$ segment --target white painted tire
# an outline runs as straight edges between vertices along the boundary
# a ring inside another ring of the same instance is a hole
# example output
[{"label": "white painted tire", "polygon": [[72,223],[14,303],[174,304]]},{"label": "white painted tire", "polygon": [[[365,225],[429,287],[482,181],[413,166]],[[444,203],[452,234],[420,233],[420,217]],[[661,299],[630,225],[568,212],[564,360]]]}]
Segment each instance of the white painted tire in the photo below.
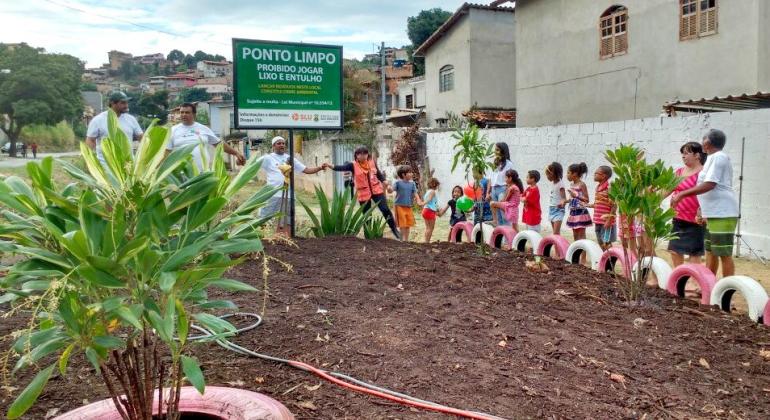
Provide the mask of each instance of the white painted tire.
[{"label": "white painted tire", "polygon": [[726,312],[730,312],[730,305],[734,293],[739,292],[744,298],[748,307],[748,315],[753,321],[758,322],[768,302],[769,298],[765,289],[755,280],[749,277],[737,275],[723,278],[717,281],[716,285],[712,290],[710,299],[711,305],[716,305]]},{"label": "white painted tire", "polygon": [[533,253],[537,250],[540,242],[544,238],[537,232],[529,230],[522,230],[514,237],[513,241],[512,250],[516,250],[520,252],[525,252],[527,243],[529,243],[531,247]]},{"label": "white painted tire", "polygon": [[[491,238],[494,227],[490,224],[486,223],[482,223],[480,228],[479,224],[474,224],[474,227],[472,231],[471,238],[471,243],[482,244],[480,243],[488,244]],[[479,232],[481,232],[481,238],[479,238]]]},{"label": "white painted tire", "polygon": [[586,239],[582,239],[572,243],[567,249],[565,259],[568,263],[575,264],[579,264],[581,254],[586,254],[591,263],[591,269],[597,270],[599,261],[601,258],[604,251],[602,249],[596,242]]},{"label": "white painted tire", "polygon": [[[667,290],[668,280],[673,270],[671,266],[664,260],[658,257],[645,257],[642,261],[637,264],[641,265],[642,270],[649,269],[656,278],[660,289]],[[631,275],[636,276],[636,268]]]}]

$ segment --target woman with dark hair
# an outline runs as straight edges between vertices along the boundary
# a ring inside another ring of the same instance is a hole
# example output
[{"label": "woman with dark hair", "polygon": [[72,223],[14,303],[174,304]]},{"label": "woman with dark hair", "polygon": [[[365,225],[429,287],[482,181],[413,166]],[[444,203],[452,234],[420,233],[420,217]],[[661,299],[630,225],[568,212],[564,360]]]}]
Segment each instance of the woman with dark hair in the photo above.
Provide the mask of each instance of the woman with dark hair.
[{"label": "woman with dark hair", "polygon": [[[693,195],[683,198],[673,206],[675,213],[672,232],[676,237],[669,242],[668,249],[672,258],[672,262],[675,267],[684,263],[684,256],[688,255],[690,263],[700,263],[705,251],[705,231],[700,214],[700,207],[697,197]],[[680,147],[680,151],[684,165],[676,170],[676,175],[683,178],[679,185],[672,191],[672,197],[695,186],[700,173],[707,158],[700,143],[694,142],[689,142]]]},{"label": "woman with dark hair", "polygon": [[[486,201],[504,201],[504,197],[507,190],[506,179],[506,171],[514,169],[513,164],[510,159],[510,154],[508,145],[503,142],[497,142],[494,147],[494,151],[495,157],[493,162],[494,166],[486,189]],[[502,209],[497,209],[492,211],[493,225],[507,224]]]},{"label": "woman with dark hair", "polygon": [[322,168],[330,168],[335,171],[350,172],[353,174],[353,184],[355,188],[358,202],[367,211],[373,203],[378,206],[379,209],[396,238],[400,240],[401,238],[393,216],[387,204],[385,193],[386,189],[385,180],[385,175],[378,168],[375,161],[370,155],[367,147],[361,146],[354,150],[354,161],[345,163],[341,165],[333,165],[326,163],[322,164]]}]

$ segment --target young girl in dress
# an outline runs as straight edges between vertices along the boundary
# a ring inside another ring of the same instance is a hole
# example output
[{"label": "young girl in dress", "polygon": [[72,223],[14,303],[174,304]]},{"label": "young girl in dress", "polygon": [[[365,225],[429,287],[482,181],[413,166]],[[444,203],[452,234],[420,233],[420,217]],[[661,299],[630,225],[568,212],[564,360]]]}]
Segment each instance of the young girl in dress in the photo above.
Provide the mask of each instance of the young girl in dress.
[{"label": "young girl in dress", "polygon": [[578,164],[573,164],[568,167],[567,175],[567,179],[570,183],[568,193],[569,197],[569,215],[567,219],[567,226],[573,230],[573,236],[575,241],[586,238],[586,228],[593,225],[591,216],[586,206],[589,201],[588,189],[582,178],[588,173],[588,168],[586,164],[582,162]]},{"label": "young girl in dress", "polygon": [[439,187],[440,183],[436,178],[430,178],[427,183],[428,189],[424,197],[423,202],[425,203],[422,211],[422,215],[426,225],[425,232],[425,243],[429,243],[431,239],[439,209],[438,208],[437,188]]},{"label": "young girl in dress", "polygon": [[521,200],[521,194],[523,190],[523,185],[516,170],[510,169],[505,172],[506,190],[504,201],[493,201],[490,205],[493,211],[493,215],[496,209],[503,211],[505,220],[516,230],[518,230],[517,221],[518,223],[519,207]]}]

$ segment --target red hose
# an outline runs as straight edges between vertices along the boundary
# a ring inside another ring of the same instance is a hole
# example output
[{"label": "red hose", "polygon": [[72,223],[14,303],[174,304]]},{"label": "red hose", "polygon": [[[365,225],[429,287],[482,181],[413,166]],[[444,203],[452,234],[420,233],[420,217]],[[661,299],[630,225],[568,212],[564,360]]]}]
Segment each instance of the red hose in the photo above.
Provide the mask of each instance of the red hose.
[{"label": "red hose", "polygon": [[296,361],[289,361],[290,365],[309,371],[330,382],[355,391],[371,395],[396,402],[400,404],[438,412],[480,420],[499,420],[499,418],[486,416],[459,409],[438,407],[409,400],[349,383],[334,377],[321,370],[302,362]]}]

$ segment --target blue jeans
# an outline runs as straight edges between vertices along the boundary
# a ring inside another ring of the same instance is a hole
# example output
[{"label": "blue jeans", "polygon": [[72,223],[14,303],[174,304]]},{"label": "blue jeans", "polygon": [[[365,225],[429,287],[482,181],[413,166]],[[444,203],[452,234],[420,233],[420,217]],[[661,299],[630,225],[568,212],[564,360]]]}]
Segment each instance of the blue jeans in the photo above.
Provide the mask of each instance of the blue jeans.
[{"label": "blue jeans", "polygon": [[[503,201],[505,197],[505,193],[507,188],[503,185],[504,186],[492,186],[492,194],[491,201]],[[496,209],[498,225],[507,225],[508,223],[504,217],[504,213],[502,209]]]}]

